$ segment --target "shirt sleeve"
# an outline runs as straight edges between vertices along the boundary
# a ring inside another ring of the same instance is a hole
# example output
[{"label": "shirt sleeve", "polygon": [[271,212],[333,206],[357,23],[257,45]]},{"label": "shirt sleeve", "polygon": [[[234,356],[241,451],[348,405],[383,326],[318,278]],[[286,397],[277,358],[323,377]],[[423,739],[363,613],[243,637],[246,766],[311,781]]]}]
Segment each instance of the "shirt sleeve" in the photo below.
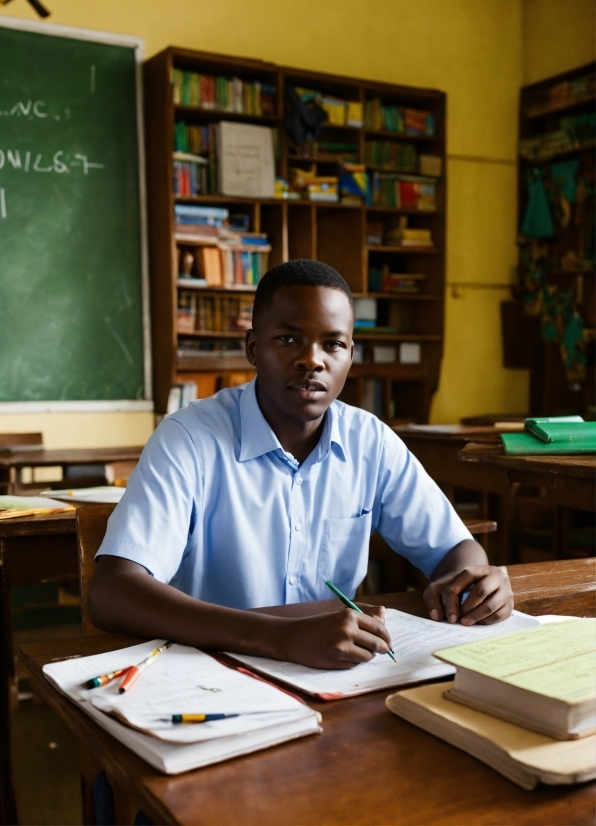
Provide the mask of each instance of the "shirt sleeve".
[{"label": "shirt sleeve", "polygon": [[96,556],[109,555],[128,559],[141,565],[158,580],[167,583],[174,577],[181,563],[196,516],[197,503],[201,498],[202,480],[197,449],[183,425],[178,421],[167,419],[161,423],[144,448],[139,463],[130,477],[125,493],[109,520],[106,535]]},{"label": "shirt sleeve", "polygon": [[429,577],[447,552],[460,542],[472,536],[442,491],[395,433],[383,425],[384,440],[379,470],[377,494],[378,519],[377,530],[395,551],[406,558]]}]

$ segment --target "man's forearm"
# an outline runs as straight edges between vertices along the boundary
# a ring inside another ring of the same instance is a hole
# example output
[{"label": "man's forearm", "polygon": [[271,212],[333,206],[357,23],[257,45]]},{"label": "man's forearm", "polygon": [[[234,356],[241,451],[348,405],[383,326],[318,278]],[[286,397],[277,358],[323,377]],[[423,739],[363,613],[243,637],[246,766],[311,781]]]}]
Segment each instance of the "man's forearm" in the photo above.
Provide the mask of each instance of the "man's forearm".
[{"label": "man's forearm", "polygon": [[431,576],[431,581],[435,580],[448,574],[456,574],[468,566],[487,565],[488,561],[485,551],[479,543],[474,540],[467,539],[461,542],[449,551],[437,566]]},{"label": "man's forearm", "polygon": [[[145,637],[169,638],[183,644],[217,650],[232,650],[261,656],[280,657],[280,640],[284,638],[282,626],[290,621],[286,619],[233,609],[201,602],[143,573],[122,572],[115,576],[106,577],[102,567],[111,565],[111,561],[103,560],[99,562],[90,597],[90,609],[94,624],[105,630]],[[118,567],[126,569],[126,561]]]}]

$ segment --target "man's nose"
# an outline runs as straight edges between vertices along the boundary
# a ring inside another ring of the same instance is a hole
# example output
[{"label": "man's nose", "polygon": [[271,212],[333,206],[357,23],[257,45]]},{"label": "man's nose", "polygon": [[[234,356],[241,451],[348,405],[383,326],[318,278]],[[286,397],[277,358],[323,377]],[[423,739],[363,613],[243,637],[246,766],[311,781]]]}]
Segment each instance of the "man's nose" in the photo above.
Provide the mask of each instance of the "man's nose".
[{"label": "man's nose", "polygon": [[319,371],[324,369],[323,353],[320,347],[316,345],[308,345],[303,348],[294,363],[295,369],[303,371]]}]

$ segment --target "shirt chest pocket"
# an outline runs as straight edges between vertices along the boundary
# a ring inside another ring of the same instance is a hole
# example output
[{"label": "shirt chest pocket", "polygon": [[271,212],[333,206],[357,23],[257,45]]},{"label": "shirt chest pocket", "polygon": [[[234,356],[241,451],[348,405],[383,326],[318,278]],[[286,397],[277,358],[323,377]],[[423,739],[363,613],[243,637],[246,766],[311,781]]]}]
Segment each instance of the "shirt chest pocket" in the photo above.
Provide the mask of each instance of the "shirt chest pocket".
[{"label": "shirt chest pocket", "polygon": [[373,513],[369,512],[355,518],[333,519],[324,519],[323,535],[319,558],[318,573],[319,579],[328,579],[348,596],[353,597],[357,588],[366,575],[368,563],[368,553]]}]

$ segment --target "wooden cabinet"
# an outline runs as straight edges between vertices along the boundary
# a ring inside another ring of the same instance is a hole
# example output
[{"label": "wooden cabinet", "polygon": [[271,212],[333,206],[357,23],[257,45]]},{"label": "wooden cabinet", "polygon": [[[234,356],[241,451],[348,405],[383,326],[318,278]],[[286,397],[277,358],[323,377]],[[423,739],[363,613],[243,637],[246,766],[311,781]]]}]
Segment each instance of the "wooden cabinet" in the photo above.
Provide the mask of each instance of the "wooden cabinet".
[{"label": "wooden cabinet", "polygon": [[[515,301],[503,304],[504,362],[506,366],[530,368],[530,389],[529,410],[532,415],[561,415],[574,413],[592,416],[595,403],[594,368],[594,343],[596,326],[595,265],[595,119],[594,108],[595,66],[590,64],[522,88],[520,98],[520,137],[518,179],[519,207],[519,282],[515,289]],[[577,344],[582,353],[565,368],[563,344],[568,354]],[[578,312],[577,328],[583,329],[583,341],[578,341],[577,331],[570,324],[572,314]]]},{"label": "wooden cabinet", "polygon": [[[197,320],[195,329],[182,331],[176,325],[180,290],[218,303],[240,295],[249,303],[256,286],[219,288],[191,287],[179,282],[181,240],[176,238],[174,211],[176,204],[217,205],[245,218],[252,232],[266,234],[270,248],[268,266],[299,257],[322,260],[342,273],[355,297],[376,300],[375,326],[355,329],[357,356],[341,398],[352,404],[367,407],[387,421],[427,421],[433,392],[437,389],[443,346],[444,310],[446,173],[445,166],[445,94],[439,91],[413,88],[299,70],[263,62],[170,47],[146,62],[145,91],[155,410],[164,413],[170,388],[179,379],[217,374],[221,386],[234,379],[234,374],[249,378],[252,370],[239,351],[243,332],[203,330]],[[276,130],[276,176],[285,181],[295,178],[298,169],[315,176],[337,176],[338,166],[349,161],[366,165],[372,203],[341,199],[334,203],[303,198],[230,198],[213,191],[197,195],[174,195],[173,161],[175,124],[208,126],[224,120],[268,126]],[[174,103],[174,70],[262,84],[270,96],[268,114],[251,114]],[[329,99],[355,103],[368,120],[360,126],[328,121],[314,142],[295,145],[283,123],[287,87],[313,90]],[[195,340],[230,349],[205,351],[181,358],[181,345]],[[433,245],[402,244],[403,229],[427,231]],[[404,187],[402,207],[393,206],[397,186]],[[415,281],[390,280],[394,276],[415,275]],[[426,117],[425,126],[418,130],[417,121]]]}]

